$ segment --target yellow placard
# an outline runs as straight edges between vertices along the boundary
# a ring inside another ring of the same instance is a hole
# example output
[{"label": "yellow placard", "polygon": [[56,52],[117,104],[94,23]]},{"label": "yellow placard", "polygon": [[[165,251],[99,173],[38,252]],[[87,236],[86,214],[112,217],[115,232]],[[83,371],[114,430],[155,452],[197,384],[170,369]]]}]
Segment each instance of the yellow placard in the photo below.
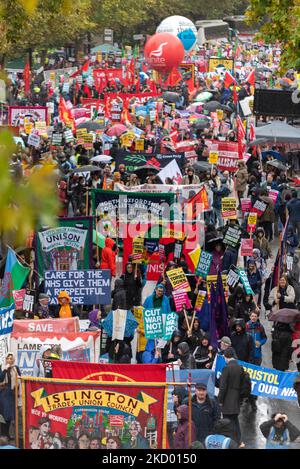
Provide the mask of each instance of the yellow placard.
[{"label": "yellow placard", "polygon": [[223,110],[218,110],[216,111],[217,113],[217,117],[220,122],[223,118],[223,114],[224,116]]},{"label": "yellow placard", "polygon": [[144,151],[144,139],[139,139],[135,140],[135,150],[138,151]]},{"label": "yellow placard", "polygon": [[210,151],[209,154],[209,164],[217,164],[219,155],[218,151]]},{"label": "yellow placard", "polygon": [[212,57],[210,58],[209,59],[209,72],[215,72],[218,66],[221,65],[227,70],[230,71],[234,70],[234,60],[232,59],[220,58],[216,57]]},{"label": "yellow placard", "polygon": [[222,198],[222,218],[227,219],[234,219],[237,217],[236,204],[237,200],[235,198],[231,197],[226,197]]},{"label": "yellow placard", "polygon": [[177,268],[171,270],[167,272],[167,275],[174,290],[179,290],[187,292],[191,291],[191,289],[186,276],[182,268]]},{"label": "yellow placard", "polygon": [[207,293],[206,291],[202,291],[200,290],[197,295],[196,301],[195,304],[195,308],[199,309],[203,307],[202,306],[204,302]]},{"label": "yellow placard", "polygon": [[257,222],[257,213],[250,213],[248,217],[248,226],[256,226]]}]

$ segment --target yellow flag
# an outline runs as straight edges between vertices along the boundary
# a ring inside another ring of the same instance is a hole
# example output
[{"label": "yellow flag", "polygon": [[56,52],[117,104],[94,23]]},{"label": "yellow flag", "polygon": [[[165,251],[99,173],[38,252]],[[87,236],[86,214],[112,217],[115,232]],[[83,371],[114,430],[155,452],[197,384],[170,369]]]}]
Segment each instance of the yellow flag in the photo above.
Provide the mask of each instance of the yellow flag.
[{"label": "yellow flag", "polygon": [[194,267],[196,268],[198,264],[200,256],[201,250],[200,246],[198,244],[197,248],[190,252],[188,254],[193,263]]}]

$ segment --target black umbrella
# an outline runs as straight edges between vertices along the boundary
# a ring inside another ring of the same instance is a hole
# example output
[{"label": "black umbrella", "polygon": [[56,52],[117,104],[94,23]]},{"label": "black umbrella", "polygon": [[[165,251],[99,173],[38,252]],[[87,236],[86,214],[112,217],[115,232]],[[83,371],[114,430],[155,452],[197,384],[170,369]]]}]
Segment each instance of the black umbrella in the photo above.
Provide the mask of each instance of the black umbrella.
[{"label": "black umbrella", "polygon": [[268,161],[267,162],[266,164],[268,164],[280,170],[283,170],[284,171],[288,169],[288,167],[281,162],[276,159]]},{"label": "black umbrella", "polygon": [[175,103],[180,100],[180,95],[178,93],[174,92],[171,92],[167,91],[169,92],[164,92],[162,96],[163,96],[164,100],[168,102]]},{"label": "black umbrella", "polygon": [[76,128],[79,129],[87,129],[87,132],[98,130],[102,129],[103,131],[103,125],[100,124],[95,121],[94,121],[91,120],[84,123],[79,124]]},{"label": "black umbrella", "polygon": [[193,168],[197,171],[201,172],[205,172],[211,169],[211,165],[206,161],[200,161],[193,164]]},{"label": "black umbrella", "polygon": [[101,168],[97,166],[93,165],[87,165],[79,167],[71,171],[71,174],[75,173],[90,172],[101,171]]},{"label": "black umbrella", "polygon": [[200,119],[199,119],[192,123],[191,127],[198,129],[204,129],[209,127],[210,125],[210,121],[207,119],[202,119],[204,118]]},{"label": "black umbrella", "polygon": [[214,101],[210,101],[204,104],[203,105],[203,109],[204,109],[210,112],[214,112],[218,109],[222,109],[222,106],[220,102],[213,100]]},{"label": "black umbrella", "polygon": [[145,176],[146,175],[148,175],[159,172],[161,168],[157,168],[156,166],[150,165],[143,165],[134,170],[134,173],[138,175],[141,178]]}]

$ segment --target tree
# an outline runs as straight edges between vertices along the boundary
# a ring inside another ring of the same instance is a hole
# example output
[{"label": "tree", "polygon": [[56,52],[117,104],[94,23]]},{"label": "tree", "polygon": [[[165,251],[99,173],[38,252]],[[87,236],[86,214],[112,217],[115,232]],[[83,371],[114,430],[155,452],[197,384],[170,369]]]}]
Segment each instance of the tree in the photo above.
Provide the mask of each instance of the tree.
[{"label": "tree", "polygon": [[288,68],[295,67],[300,71],[300,5],[299,0],[250,0],[250,6],[246,13],[249,23],[262,23],[259,36],[267,43],[274,44],[278,41],[281,45],[282,54],[281,57],[281,66],[284,71]]},{"label": "tree", "polygon": [[23,244],[30,232],[41,226],[54,226],[58,212],[59,204],[56,195],[56,177],[52,166],[46,165],[34,171],[29,177],[26,182],[17,182],[10,170],[11,156],[15,149],[15,144],[11,134],[7,131],[0,132],[0,146],[1,150],[0,167],[0,231],[8,243],[12,245],[19,244]]},{"label": "tree", "polygon": [[91,0],[0,0],[0,37],[2,40],[0,58],[2,65],[7,56],[11,57],[20,56],[30,49],[43,50],[48,48],[62,46],[67,42],[75,41],[88,31],[90,31],[95,25],[92,20]]}]

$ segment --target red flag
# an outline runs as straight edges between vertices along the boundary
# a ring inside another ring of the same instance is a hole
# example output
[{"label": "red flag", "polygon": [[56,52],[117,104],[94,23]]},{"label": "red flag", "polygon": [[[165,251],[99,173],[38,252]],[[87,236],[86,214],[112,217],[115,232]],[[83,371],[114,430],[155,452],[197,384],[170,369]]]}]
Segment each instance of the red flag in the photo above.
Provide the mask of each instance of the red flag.
[{"label": "red flag", "polygon": [[138,79],[136,81],[136,91],[139,92],[140,92],[140,77],[138,77]]},{"label": "red flag", "polygon": [[205,210],[209,209],[209,205],[207,193],[205,188],[203,186],[200,191],[188,201],[187,205],[189,206],[187,208],[188,212],[188,216],[191,215],[191,219],[195,219],[198,214],[203,212],[203,210]]},{"label": "red flag", "polygon": [[83,88],[83,93],[85,94],[87,98],[91,98],[92,97],[90,89],[87,83],[86,83]]},{"label": "red flag", "polygon": [[135,66],[134,59],[132,58],[129,65],[128,70],[130,74],[130,84],[132,85],[134,84],[135,72]]},{"label": "red flag", "polygon": [[249,140],[251,143],[254,139],[255,141],[255,129],[253,123],[251,123],[249,133]]},{"label": "red flag", "polygon": [[239,159],[243,159],[244,154],[246,149],[246,146],[244,142],[244,139],[246,135],[246,132],[242,121],[240,116],[238,114],[237,119],[237,131],[238,147]]},{"label": "red flag", "polygon": [[226,71],[224,79],[224,84],[225,88],[229,88],[232,84],[236,85],[236,81],[234,77],[227,71]]},{"label": "red flag", "polygon": [[234,85],[233,88],[233,101],[235,105],[237,104],[238,100],[238,95],[236,89],[236,85]]},{"label": "red flag", "polygon": [[178,70],[177,68],[173,68],[164,83],[165,86],[174,86],[182,79],[182,75],[181,74]]},{"label": "red flag", "polygon": [[60,121],[65,123],[67,125],[71,125],[72,127],[73,133],[75,130],[75,121],[72,115],[71,111],[72,110],[68,108],[66,103],[63,97],[61,96],[60,95],[60,100],[58,108],[59,113],[59,117]]},{"label": "red flag", "polygon": [[83,65],[80,70],[83,72],[87,72],[89,68],[90,60],[87,60]]},{"label": "red flag", "polygon": [[30,71],[30,67],[29,62],[27,62],[24,68],[23,74],[24,86],[25,95],[28,95],[30,91],[30,80],[31,76]]},{"label": "red flag", "polygon": [[246,79],[246,83],[247,81],[251,86],[255,86],[255,72],[256,71],[252,70]]}]

